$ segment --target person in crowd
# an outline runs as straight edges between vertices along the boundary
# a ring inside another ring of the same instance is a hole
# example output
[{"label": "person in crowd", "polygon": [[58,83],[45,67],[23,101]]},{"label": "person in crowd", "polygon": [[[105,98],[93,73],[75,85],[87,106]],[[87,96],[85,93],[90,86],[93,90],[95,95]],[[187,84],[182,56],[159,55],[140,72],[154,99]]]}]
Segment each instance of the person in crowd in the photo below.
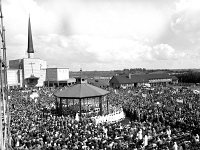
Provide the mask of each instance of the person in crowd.
[{"label": "person in crowd", "polygon": [[61,89],[42,87],[39,89],[35,89],[38,94],[37,101],[30,98],[31,89],[22,90],[18,89],[10,91],[10,107],[11,115],[10,130],[12,138],[11,139],[12,146],[14,150],[155,150],[167,150],[172,149],[176,150],[181,149],[185,150],[194,149],[200,149],[199,137],[200,131],[199,112],[200,104],[199,102],[200,96],[187,89],[177,90],[170,87],[155,87],[154,89],[141,87],[130,89],[120,89],[116,91],[111,88],[108,96],[110,113],[123,109],[130,121],[111,122],[113,123],[103,122],[97,125],[89,116],[81,116],[85,119],[76,120],[74,114],[70,113],[60,116],[55,113],[55,100],[53,93]]}]

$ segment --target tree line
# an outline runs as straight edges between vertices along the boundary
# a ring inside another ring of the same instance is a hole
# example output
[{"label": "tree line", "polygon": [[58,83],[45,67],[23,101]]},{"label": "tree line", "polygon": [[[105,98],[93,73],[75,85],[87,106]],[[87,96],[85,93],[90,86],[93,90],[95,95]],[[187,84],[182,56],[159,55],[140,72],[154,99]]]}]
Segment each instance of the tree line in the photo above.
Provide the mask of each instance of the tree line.
[{"label": "tree line", "polygon": [[179,82],[184,83],[200,83],[200,72],[194,72],[191,71],[187,72],[174,75],[178,78]]}]

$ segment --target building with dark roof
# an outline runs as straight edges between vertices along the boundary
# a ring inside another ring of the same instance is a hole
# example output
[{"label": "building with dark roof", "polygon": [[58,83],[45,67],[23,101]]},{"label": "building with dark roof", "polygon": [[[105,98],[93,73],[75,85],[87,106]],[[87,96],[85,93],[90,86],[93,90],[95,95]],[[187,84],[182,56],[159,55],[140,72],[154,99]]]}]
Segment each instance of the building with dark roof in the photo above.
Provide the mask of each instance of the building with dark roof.
[{"label": "building with dark roof", "polygon": [[125,87],[132,86],[134,86],[131,84],[134,84],[128,76],[118,75],[120,76],[113,76],[109,82],[110,87],[117,88]]},{"label": "building with dark roof", "polygon": [[144,86],[146,85],[151,86],[167,86],[169,84],[178,83],[178,78],[177,78],[166,73],[152,73],[150,74],[129,74],[129,76],[113,76],[109,82],[110,87],[117,88],[135,87]]},{"label": "building with dark roof", "polygon": [[109,87],[109,80],[99,79],[89,79],[87,80],[89,84],[96,86],[100,88],[105,88]]},{"label": "building with dark roof", "polygon": [[175,76],[171,76],[172,78],[172,82],[175,84],[179,83],[178,82],[178,78]]}]

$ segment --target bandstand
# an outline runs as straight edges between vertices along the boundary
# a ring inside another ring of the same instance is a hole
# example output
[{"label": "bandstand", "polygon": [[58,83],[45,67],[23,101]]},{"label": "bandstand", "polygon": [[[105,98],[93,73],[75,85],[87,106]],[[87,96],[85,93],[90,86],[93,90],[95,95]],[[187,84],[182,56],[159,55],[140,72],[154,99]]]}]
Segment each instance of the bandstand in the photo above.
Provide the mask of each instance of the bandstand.
[{"label": "bandstand", "polygon": [[79,112],[79,115],[81,118],[82,114],[83,109],[86,109],[88,113],[89,112],[89,108],[88,110],[89,105],[91,105],[91,102],[95,102],[92,104],[99,104],[95,106],[97,107],[95,108],[99,108],[99,115],[102,115],[103,113],[103,102],[106,103],[106,112],[108,112],[108,108],[109,104],[108,99],[106,99],[106,95],[110,92],[105,90],[89,84],[87,83],[81,83],[65,89],[61,91],[55,93],[54,95],[56,98],[56,106],[57,112],[59,115],[63,115],[63,107],[67,108],[65,109],[70,109],[70,106],[78,106],[78,110],[75,111]]}]

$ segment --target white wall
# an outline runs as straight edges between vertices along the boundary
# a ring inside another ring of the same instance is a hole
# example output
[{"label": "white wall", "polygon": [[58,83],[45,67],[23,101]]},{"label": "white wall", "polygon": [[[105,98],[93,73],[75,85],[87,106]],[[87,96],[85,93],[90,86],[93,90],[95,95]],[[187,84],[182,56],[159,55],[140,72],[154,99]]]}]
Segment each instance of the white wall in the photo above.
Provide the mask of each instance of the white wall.
[{"label": "white wall", "polygon": [[69,69],[67,68],[47,68],[47,76],[46,80],[49,81],[59,81],[68,80],[69,78]]},{"label": "white wall", "polygon": [[41,67],[40,65],[41,69],[47,69],[47,62],[43,60],[40,60],[40,63]]},{"label": "white wall", "polygon": [[[24,79],[29,78],[32,74],[36,77],[40,77],[40,60],[34,59],[22,59],[24,60],[23,64],[24,74]],[[31,67],[31,63],[33,63],[32,65]],[[33,72],[32,70],[33,68]]]},{"label": "white wall", "polygon": [[8,69],[7,72],[7,78],[8,86],[18,86],[18,84],[21,88],[22,86],[22,70],[14,69]]},{"label": "white wall", "polygon": [[69,79],[69,69],[67,68],[58,68],[57,71],[57,79],[58,81],[67,80]]},{"label": "white wall", "polygon": [[[43,84],[46,78],[45,79],[46,73],[46,71],[45,71],[47,64],[46,66],[46,61],[41,60],[39,59],[25,58],[24,60],[23,58],[23,63],[24,75],[24,79],[28,78],[33,74],[34,76],[39,78],[38,83],[36,86],[43,86]],[[32,66],[31,64],[32,62]]]},{"label": "white wall", "polygon": [[39,78],[37,86],[43,86],[44,85],[44,81],[46,81],[46,69],[41,69],[40,72],[40,78]]},{"label": "white wall", "polygon": [[18,85],[18,70],[16,69],[17,70],[12,70],[8,69],[7,72],[7,79],[8,85]]}]

